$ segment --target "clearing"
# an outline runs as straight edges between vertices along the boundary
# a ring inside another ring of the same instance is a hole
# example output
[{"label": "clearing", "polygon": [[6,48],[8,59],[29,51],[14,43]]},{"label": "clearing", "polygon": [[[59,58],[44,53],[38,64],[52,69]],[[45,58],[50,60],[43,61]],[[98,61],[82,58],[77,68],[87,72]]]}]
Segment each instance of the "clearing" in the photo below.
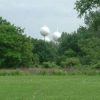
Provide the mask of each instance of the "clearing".
[{"label": "clearing", "polygon": [[33,76],[0,76],[0,100],[100,100],[100,77],[99,75],[91,76],[79,75],[75,75],[57,76],[39,75],[35,75]]}]

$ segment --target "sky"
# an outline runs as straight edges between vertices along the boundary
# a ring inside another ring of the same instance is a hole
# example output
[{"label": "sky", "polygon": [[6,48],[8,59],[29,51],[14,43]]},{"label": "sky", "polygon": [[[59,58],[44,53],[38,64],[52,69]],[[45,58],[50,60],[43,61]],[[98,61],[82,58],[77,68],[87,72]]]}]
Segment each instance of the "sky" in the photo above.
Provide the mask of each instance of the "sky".
[{"label": "sky", "polygon": [[83,20],[79,18],[78,19],[78,14],[74,9],[75,5],[74,4],[76,0],[0,0],[0,16],[1,16],[9,21],[14,24],[23,28],[25,28],[25,32],[28,36],[32,36],[34,38],[41,38],[40,32],[40,28],[45,25],[47,25],[50,29],[51,33],[55,32],[58,25],[59,32],[66,32],[70,33],[76,30],[79,26],[83,25]]}]

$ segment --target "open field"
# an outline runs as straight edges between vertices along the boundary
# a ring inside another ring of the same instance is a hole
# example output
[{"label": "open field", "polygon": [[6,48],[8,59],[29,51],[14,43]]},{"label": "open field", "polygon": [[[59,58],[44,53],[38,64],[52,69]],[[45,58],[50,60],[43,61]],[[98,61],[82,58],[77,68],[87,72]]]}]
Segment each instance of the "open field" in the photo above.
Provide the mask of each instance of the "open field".
[{"label": "open field", "polygon": [[39,75],[35,75],[33,76],[0,76],[0,100],[100,100],[100,77],[99,75],[91,76],[79,75],[75,75],[57,76]]}]

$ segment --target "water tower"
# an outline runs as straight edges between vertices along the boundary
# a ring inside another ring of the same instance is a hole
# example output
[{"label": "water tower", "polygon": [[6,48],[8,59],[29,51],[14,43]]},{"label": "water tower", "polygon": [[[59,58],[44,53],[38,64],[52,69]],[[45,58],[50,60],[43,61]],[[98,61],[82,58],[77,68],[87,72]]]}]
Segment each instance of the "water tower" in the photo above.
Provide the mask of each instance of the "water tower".
[{"label": "water tower", "polygon": [[57,27],[57,31],[53,33],[53,36],[52,37],[55,42],[57,42],[57,41],[61,36],[61,34],[58,30],[58,25]]},{"label": "water tower", "polygon": [[57,31],[53,33],[53,40],[56,41],[61,37],[61,33]]},{"label": "water tower", "polygon": [[41,27],[40,32],[43,37],[44,37],[44,41],[45,41],[45,37],[49,35],[50,33],[50,32],[49,28],[45,25],[46,26]]}]

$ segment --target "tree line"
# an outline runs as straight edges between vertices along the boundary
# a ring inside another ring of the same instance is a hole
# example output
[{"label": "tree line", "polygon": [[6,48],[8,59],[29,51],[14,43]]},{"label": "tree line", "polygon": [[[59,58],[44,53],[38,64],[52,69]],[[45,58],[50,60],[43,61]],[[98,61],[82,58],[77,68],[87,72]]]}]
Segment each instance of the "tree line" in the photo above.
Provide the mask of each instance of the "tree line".
[{"label": "tree line", "polygon": [[6,20],[4,18],[0,17],[0,68],[12,68],[31,67],[40,67],[51,68],[56,67],[67,68],[89,66],[93,67],[98,68],[100,67],[100,1],[98,0],[77,0],[75,4],[75,9],[79,12],[79,16],[82,17],[84,17],[84,21],[86,25],[85,27],[81,26],[77,29],[77,31],[71,33],[63,32],[61,38],[60,37],[57,41],[57,43],[52,42],[46,42],[40,39],[36,39],[31,37],[29,37],[23,34],[25,30],[12,24]]}]

